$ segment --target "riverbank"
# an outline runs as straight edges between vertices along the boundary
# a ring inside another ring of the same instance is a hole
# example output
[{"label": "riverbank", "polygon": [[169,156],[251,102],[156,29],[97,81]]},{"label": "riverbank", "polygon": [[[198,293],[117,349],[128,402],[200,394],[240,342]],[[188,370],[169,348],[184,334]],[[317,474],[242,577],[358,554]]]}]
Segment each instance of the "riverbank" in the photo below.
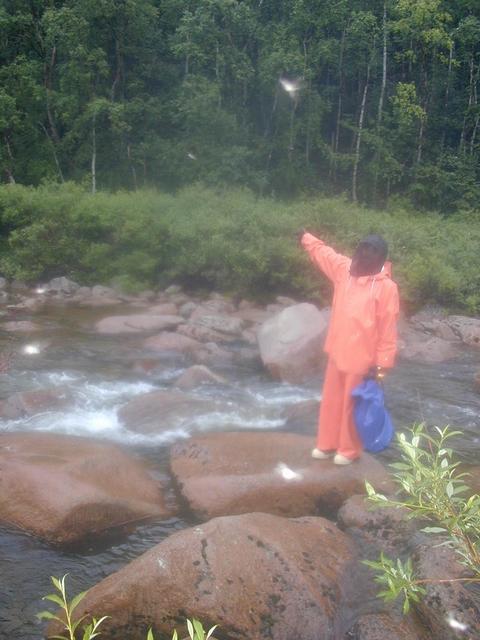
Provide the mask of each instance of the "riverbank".
[{"label": "riverbank", "polygon": [[470,314],[480,313],[480,227],[477,214],[473,212],[447,217],[392,208],[386,211],[371,210],[353,205],[342,199],[308,199],[286,202],[257,197],[245,190],[214,190],[197,184],[173,194],[142,190],[132,193],[98,193],[94,196],[74,184],[42,186],[36,189],[14,185],[0,186],[0,230],[2,236],[0,274],[8,278],[32,283],[66,275],[83,285],[112,285],[126,292],[163,288],[173,281],[195,290],[214,290],[268,302],[281,294],[327,302],[330,295],[328,284],[314,272],[296,243],[296,232],[304,226],[321,235],[339,251],[350,253],[360,237],[371,232],[382,233],[389,242],[395,277],[399,284],[404,308],[410,313],[427,304],[441,305],[455,312]]}]

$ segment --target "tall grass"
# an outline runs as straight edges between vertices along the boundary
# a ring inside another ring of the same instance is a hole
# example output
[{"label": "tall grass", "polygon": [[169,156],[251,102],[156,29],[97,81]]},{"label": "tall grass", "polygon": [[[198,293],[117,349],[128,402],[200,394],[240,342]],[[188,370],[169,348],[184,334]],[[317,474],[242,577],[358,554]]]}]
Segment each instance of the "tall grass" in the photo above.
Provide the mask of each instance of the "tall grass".
[{"label": "tall grass", "polygon": [[435,214],[416,214],[399,208],[381,212],[355,206],[341,199],[308,199],[286,202],[257,198],[247,190],[216,191],[196,184],[173,195],[150,190],[89,194],[74,184],[32,188],[16,185],[0,186],[0,225],[1,237],[0,272],[5,276],[34,282],[59,275],[67,275],[85,284],[117,282],[129,290],[161,286],[175,282],[191,288],[203,288],[267,299],[278,293],[328,299],[329,287],[311,268],[296,243],[296,232],[303,226],[330,242],[337,250],[349,253],[364,234],[375,232],[383,234],[390,244],[395,278],[399,283],[403,300],[409,310],[430,302],[472,313],[480,311],[480,228],[478,214],[458,215],[447,219]]}]

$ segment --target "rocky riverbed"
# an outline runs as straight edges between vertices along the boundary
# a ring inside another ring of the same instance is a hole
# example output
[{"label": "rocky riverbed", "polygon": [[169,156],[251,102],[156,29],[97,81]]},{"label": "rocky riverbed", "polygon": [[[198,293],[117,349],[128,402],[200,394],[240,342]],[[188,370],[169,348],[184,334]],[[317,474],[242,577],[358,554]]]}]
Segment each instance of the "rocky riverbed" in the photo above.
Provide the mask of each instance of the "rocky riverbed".
[{"label": "rocky riverbed", "polygon": [[[387,493],[393,489],[383,464],[396,455],[392,449],[376,459],[368,456],[345,470],[309,457],[316,420],[323,359],[321,352],[329,311],[283,297],[265,306],[217,295],[191,296],[176,288],[129,297],[106,287],[84,288],[62,277],[32,290],[17,288],[3,295],[3,372],[0,382],[0,568],[7,589],[0,596],[0,636],[33,639],[44,635],[34,616],[48,587],[48,576],[71,572],[73,590],[93,586],[84,604],[85,611],[111,615],[105,638],[144,638],[150,624],[163,634],[190,615],[221,626],[218,638],[345,638],[461,638],[449,622],[454,617],[474,635],[480,629],[476,597],[464,588],[433,590],[418,613],[403,619],[396,608],[382,606],[362,557],[375,558],[381,549],[400,556],[415,549],[419,569],[427,579],[444,566],[452,576],[461,571],[452,558],[425,546],[424,536],[397,514],[368,512],[361,496],[366,478]],[[443,425],[448,422],[464,430],[456,446],[465,461],[475,464],[480,447],[475,373],[480,365],[480,321],[425,311],[401,325],[400,361],[387,383],[387,397],[398,428],[419,419]]]}]

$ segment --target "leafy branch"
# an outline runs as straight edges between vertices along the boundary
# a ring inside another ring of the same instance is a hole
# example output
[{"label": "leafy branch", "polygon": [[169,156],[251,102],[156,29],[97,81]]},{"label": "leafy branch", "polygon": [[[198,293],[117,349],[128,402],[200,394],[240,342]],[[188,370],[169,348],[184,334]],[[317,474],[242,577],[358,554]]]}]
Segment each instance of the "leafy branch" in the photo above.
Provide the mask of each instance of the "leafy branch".
[{"label": "leafy branch", "polygon": [[394,561],[381,554],[379,561],[365,561],[366,564],[378,572],[375,580],[385,588],[378,594],[386,601],[391,601],[400,596],[404,597],[403,612],[408,612],[411,602],[418,602],[426,592],[425,585],[431,582],[480,582],[480,497],[476,494],[466,498],[464,494],[470,490],[463,480],[468,474],[458,472],[459,462],[453,462],[453,451],[448,445],[448,440],[462,432],[435,427],[435,436],[426,433],[425,424],[417,424],[410,429],[410,436],[404,433],[398,434],[398,443],[400,450],[400,461],[389,465],[394,469],[393,478],[399,486],[399,499],[393,499],[375,491],[371,484],[366,482],[368,500],[376,506],[402,508],[409,512],[409,517],[422,519],[433,525],[424,527],[422,531],[428,534],[440,534],[444,539],[441,545],[450,547],[457,555],[460,561],[471,573],[472,577],[440,580],[421,580],[415,575],[410,558],[404,563],[400,560]]}]

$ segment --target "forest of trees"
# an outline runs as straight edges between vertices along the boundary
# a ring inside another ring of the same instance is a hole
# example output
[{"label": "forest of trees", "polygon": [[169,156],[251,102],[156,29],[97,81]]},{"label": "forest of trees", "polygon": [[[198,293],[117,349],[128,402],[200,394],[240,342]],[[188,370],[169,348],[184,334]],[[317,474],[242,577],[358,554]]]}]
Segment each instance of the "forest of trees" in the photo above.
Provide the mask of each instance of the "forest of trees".
[{"label": "forest of trees", "polygon": [[433,208],[446,213],[476,207],[479,194],[480,136],[480,3],[476,0],[0,0],[0,173],[2,182],[39,185],[43,181],[77,181],[92,190],[148,187],[172,190],[197,180],[212,185],[244,185],[263,195],[293,196],[299,193],[347,193],[353,200],[384,207],[392,196],[410,201],[416,208]]}]

